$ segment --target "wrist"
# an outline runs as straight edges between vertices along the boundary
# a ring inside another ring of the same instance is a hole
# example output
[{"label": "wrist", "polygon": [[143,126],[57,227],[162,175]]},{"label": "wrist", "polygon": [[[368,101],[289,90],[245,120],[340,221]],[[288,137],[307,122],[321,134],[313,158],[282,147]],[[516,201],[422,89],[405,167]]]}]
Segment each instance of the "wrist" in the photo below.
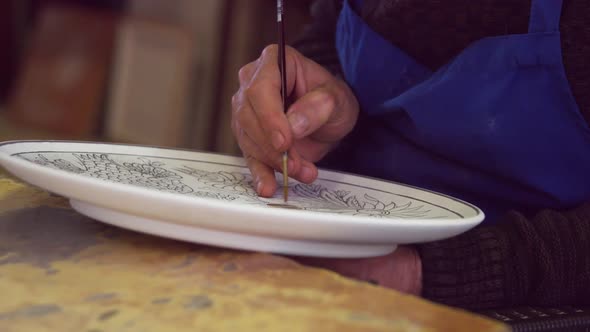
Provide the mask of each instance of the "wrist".
[{"label": "wrist", "polygon": [[415,265],[416,272],[416,276],[414,288],[415,292],[413,294],[420,296],[422,295],[423,276],[422,267],[422,261],[418,251],[415,249],[413,250],[416,256],[416,267]]},{"label": "wrist", "polygon": [[380,285],[385,287],[390,288],[406,293],[416,295],[420,295],[422,290],[422,263],[419,255],[416,249],[406,246],[400,246],[391,254],[371,260],[365,279],[374,281]]},{"label": "wrist", "polygon": [[412,247],[406,247],[409,256],[407,266],[407,273],[410,278],[407,283],[407,293],[420,296],[422,293],[422,261],[418,251]]}]

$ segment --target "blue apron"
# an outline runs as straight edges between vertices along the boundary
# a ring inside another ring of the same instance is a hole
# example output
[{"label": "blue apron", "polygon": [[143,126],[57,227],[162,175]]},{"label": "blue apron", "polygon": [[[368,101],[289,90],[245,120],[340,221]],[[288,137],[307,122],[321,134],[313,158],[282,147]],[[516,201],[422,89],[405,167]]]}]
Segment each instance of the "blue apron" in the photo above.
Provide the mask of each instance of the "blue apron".
[{"label": "blue apron", "polygon": [[484,38],[470,45],[446,65],[434,72],[423,66],[371,29],[353,9],[348,1],[344,1],[337,28],[336,45],[345,78],[358,98],[362,110],[358,125],[334,156],[327,157],[327,166],[404,183],[448,194],[478,205],[487,214],[486,223],[510,209],[518,209],[528,214],[543,208],[562,209],[572,207],[590,198],[590,129],[580,113],[569,87],[562,61],[559,27],[562,0],[533,0],[528,33]]}]

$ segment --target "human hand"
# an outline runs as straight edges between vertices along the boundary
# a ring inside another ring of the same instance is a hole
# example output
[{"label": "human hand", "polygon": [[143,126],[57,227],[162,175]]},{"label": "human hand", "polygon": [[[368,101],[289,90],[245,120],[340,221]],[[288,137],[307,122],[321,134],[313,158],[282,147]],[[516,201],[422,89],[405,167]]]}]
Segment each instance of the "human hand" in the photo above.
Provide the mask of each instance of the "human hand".
[{"label": "human hand", "polygon": [[314,164],[327,154],[331,148],[352,130],[358,117],[359,107],[355,96],[345,82],[335,77],[320,65],[307,58],[292,48],[286,47],[287,94],[295,101],[284,115],[281,97],[281,80],[277,58],[278,49],[276,45],[267,46],[258,59],[242,68],[239,73],[240,88],[232,98],[232,130],[253,176],[255,189],[260,196],[269,197],[275,193],[277,186],[274,170],[282,170],[282,155],[287,150],[289,155],[288,168],[289,176],[304,183],[311,183],[317,178],[318,170]]},{"label": "human hand", "polygon": [[418,253],[415,249],[405,246],[399,246],[393,253],[380,257],[357,259],[343,259],[321,258],[299,257],[294,259],[302,264],[331,270],[344,276],[355,279],[379,284],[381,286],[397,290],[406,293],[416,295],[420,295],[422,287],[422,267],[420,258]]}]

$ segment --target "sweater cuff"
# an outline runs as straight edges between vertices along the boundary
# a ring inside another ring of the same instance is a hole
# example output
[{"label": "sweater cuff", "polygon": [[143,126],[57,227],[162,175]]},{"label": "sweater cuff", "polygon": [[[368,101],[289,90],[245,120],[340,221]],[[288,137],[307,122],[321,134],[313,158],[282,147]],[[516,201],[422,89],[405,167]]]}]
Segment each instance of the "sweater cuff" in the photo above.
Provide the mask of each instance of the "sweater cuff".
[{"label": "sweater cuff", "polygon": [[[523,285],[514,285],[511,276],[522,275],[521,269],[526,268],[520,257],[511,257],[510,242],[506,234],[497,227],[482,226],[450,239],[420,245],[416,246],[420,255],[422,264],[422,296],[427,299],[448,305],[471,310],[477,310],[502,307],[511,302],[516,298],[522,298],[522,294],[509,294],[515,290],[520,290],[524,292]],[[509,265],[507,262],[517,262]]]}]

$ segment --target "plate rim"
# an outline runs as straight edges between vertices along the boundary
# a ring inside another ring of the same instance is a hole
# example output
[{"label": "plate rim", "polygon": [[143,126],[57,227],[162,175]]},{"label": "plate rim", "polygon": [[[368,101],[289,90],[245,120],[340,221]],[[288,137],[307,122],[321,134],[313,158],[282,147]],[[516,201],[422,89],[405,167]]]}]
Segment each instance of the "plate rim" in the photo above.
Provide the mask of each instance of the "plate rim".
[{"label": "plate rim", "polygon": [[[0,160],[5,159],[8,163],[12,163],[22,167],[29,168],[31,172],[47,173],[54,177],[68,177],[77,185],[89,185],[101,187],[102,190],[115,190],[124,195],[129,194],[139,197],[150,199],[166,199],[168,203],[172,199],[173,205],[186,206],[194,208],[201,208],[205,206],[209,208],[231,210],[235,213],[245,213],[281,219],[301,219],[298,223],[301,228],[304,223],[315,222],[322,222],[327,227],[336,227],[341,226],[369,228],[373,227],[382,228],[394,228],[410,224],[414,229],[438,227],[468,229],[474,227],[483,221],[485,217],[484,212],[475,205],[452,196],[434,191],[392,181],[334,170],[322,168],[323,171],[350,176],[360,179],[365,179],[404,187],[449,199],[475,210],[477,214],[470,217],[447,219],[414,219],[388,218],[384,219],[365,216],[352,216],[326,212],[279,209],[269,209],[241,204],[228,204],[212,198],[187,196],[175,193],[161,192],[127,184],[106,181],[43,166],[16,157],[2,150],[3,146],[26,143],[79,144],[90,145],[117,146],[125,148],[139,148],[158,149],[217,156],[222,156],[240,159],[236,156],[227,154],[189,149],[120,143],[85,141],[55,140],[16,140],[0,142]],[[120,210],[81,197],[76,197],[41,186],[44,190],[53,191],[66,197],[80,200],[114,210]],[[215,228],[210,222],[205,225],[197,224],[201,227]],[[143,217],[154,218],[152,214]],[[24,182],[30,182],[18,176]],[[130,210],[121,210],[128,213]],[[284,218],[286,214],[289,218]]]},{"label": "plate rim", "polygon": [[[154,145],[143,145],[139,144],[111,142],[89,141],[65,140],[11,140],[7,141],[0,141],[0,153],[2,153],[1,147],[5,145],[25,143],[49,143],[72,144],[105,145],[112,145],[122,147],[130,147],[156,149],[175,151],[179,151],[189,153],[196,153],[223,156],[233,158],[243,158],[238,156],[225,153],[212,152],[199,149],[192,149],[176,147],[169,147]],[[327,168],[317,168],[321,171],[345,175],[361,179],[366,179],[378,182],[382,182],[425,192],[452,200],[469,207],[477,212],[476,216],[485,215],[483,211],[479,207],[474,204],[459,198],[433,190],[395,181],[362,174],[357,174],[349,172]],[[155,157],[166,159],[176,159],[167,157]],[[322,179],[321,180],[333,181],[334,180]],[[230,166],[238,167],[238,165],[232,165]],[[372,187],[367,189],[375,190]],[[117,153],[122,155],[122,153]]]}]

